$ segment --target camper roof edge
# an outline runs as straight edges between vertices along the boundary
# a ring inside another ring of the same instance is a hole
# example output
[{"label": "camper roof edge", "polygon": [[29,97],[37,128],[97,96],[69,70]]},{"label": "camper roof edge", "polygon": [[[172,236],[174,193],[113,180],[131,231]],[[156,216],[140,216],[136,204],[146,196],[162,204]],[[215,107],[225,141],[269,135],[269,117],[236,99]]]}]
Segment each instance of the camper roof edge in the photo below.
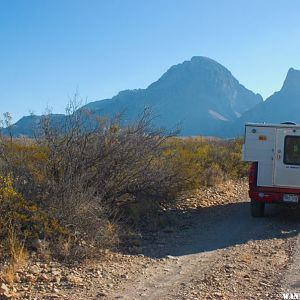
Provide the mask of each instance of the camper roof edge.
[{"label": "camper roof edge", "polygon": [[300,124],[295,125],[291,124],[282,124],[266,123],[245,123],[245,126],[262,127],[268,127],[285,128],[295,128],[300,129]]}]

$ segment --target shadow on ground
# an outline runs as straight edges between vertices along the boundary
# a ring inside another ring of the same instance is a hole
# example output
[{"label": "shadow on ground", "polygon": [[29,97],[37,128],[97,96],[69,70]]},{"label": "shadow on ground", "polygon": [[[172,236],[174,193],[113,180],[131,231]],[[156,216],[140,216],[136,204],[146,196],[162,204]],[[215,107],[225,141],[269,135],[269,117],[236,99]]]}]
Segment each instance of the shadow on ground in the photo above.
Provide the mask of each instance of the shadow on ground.
[{"label": "shadow on ground", "polygon": [[244,244],[251,240],[262,240],[278,238],[286,238],[297,235],[300,231],[300,207],[294,208],[275,205],[266,205],[266,213],[264,218],[251,218],[250,213],[249,202],[238,202],[229,204],[189,210],[175,210],[166,212],[171,219],[176,220],[176,225],[154,233],[144,235],[141,241],[140,253],[146,256],[154,258],[162,258],[168,255],[175,256],[180,256],[216,250],[240,244]]}]

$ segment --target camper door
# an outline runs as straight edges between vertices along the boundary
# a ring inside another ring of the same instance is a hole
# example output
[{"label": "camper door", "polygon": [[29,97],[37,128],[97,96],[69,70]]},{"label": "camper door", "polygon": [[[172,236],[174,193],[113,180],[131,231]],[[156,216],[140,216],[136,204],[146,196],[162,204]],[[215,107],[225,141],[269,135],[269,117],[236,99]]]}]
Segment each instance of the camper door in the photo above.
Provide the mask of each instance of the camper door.
[{"label": "camper door", "polygon": [[300,131],[295,129],[289,128],[277,128],[276,133],[275,150],[274,161],[273,184],[276,186],[289,187],[300,188]]}]

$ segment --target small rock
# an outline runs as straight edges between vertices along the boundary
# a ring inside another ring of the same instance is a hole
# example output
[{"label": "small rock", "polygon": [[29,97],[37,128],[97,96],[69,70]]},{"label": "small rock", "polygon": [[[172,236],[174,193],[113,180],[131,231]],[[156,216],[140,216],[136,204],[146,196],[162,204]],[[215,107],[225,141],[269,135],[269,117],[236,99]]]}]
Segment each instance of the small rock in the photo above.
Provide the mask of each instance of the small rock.
[{"label": "small rock", "polygon": [[0,287],[0,295],[7,293],[9,293],[9,289],[7,285],[4,283],[2,283]]},{"label": "small rock", "polygon": [[271,286],[269,283],[262,281],[259,283],[261,286]]},{"label": "small rock", "polygon": [[20,283],[21,281],[21,279],[18,273],[15,274],[15,279],[13,280],[17,283]]},{"label": "small rock", "polygon": [[41,274],[39,277],[39,280],[42,281],[46,282],[49,281],[49,277],[45,274]]},{"label": "small rock", "polygon": [[35,282],[36,280],[35,276],[32,274],[26,274],[25,277],[25,281],[29,283],[30,282]]},{"label": "small rock", "polygon": [[61,276],[57,275],[59,276],[55,276],[53,279],[53,281],[59,284],[61,281]]},{"label": "small rock", "polygon": [[173,260],[177,260],[178,258],[171,255],[167,255],[166,258]]},{"label": "small rock", "polygon": [[60,271],[56,269],[52,269],[51,272],[53,276],[57,276],[61,274],[61,272]]},{"label": "small rock", "polygon": [[215,291],[214,296],[223,298],[223,294],[220,292],[216,292]]},{"label": "small rock", "polygon": [[67,275],[67,280],[71,283],[75,284],[79,284],[83,282],[83,279],[81,277],[73,275],[69,275],[68,277]]},{"label": "small rock", "polygon": [[31,266],[31,267],[29,271],[30,273],[36,275],[40,273],[41,271],[40,267],[36,266],[38,265],[35,265]]},{"label": "small rock", "polygon": [[97,296],[98,297],[107,297],[108,296],[107,292],[103,291],[102,291],[98,293]]},{"label": "small rock", "polygon": [[43,249],[44,246],[43,241],[37,238],[32,241],[32,245],[31,245],[35,250],[39,250]]}]

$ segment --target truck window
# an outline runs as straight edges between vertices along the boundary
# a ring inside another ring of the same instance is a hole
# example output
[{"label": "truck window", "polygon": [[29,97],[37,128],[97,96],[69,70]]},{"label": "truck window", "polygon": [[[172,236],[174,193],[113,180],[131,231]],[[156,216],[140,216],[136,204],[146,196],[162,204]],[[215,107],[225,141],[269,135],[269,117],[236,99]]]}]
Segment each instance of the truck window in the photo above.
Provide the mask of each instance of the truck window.
[{"label": "truck window", "polygon": [[300,165],[300,136],[287,136],[285,137],[284,150],[284,164],[291,165]]}]

